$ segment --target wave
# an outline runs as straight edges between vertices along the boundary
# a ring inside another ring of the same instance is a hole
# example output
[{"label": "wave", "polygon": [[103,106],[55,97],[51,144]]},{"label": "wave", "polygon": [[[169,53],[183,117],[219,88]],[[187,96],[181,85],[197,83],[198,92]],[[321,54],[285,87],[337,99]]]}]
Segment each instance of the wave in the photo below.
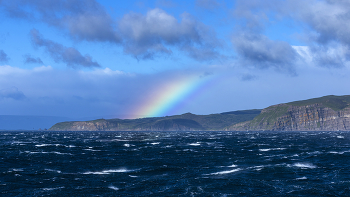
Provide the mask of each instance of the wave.
[{"label": "wave", "polygon": [[63,185],[62,187],[50,188],[43,188],[43,190],[47,191],[58,190],[56,189],[61,189],[65,188]]},{"label": "wave", "polygon": [[45,170],[50,172],[63,173],[59,170],[47,169],[46,169]]},{"label": "wave", "polygon": [[287,148],[271,148],[269,149],[259,149],[259,151],[264,152],[274,150],[284,150]]},{"label": "wave", "polygon": [[198,146],[202,145],[198,142],[189,144],[187,145],[194,146]]},{"label": "wave", "polygon": [[88,149],[84,149],[82,150],[93,151],[102,151],[100,150]]},{"label": "wave", "polygon": [[296,180],[307,180],[307,177],[303,176],[305,177],[296,178]]},{"label": "wave", "polygon": [[28,151],[24,151],[25,153],[32,154],[51,154],[66,155],[74,155],[70,153],[63,153],[55,151],[49,152],[36,152]]},{"label": "wave", "polygon": [[118,187],[112,186],[107,187],[116,191],[120,190],[119,189]]},{"label": "wave", "polygon": [[38,144],[34,146],[39,147],[52,146],[64,146],[61,144]]},{"label": "wave", "polygon": [[19,168],[17,169],[13,168],[12,171],[17,172],[24,171],[23,168]]},{"label": "wave", "polygon": [[296,163],[291,166],[302,168],[306,168],[313,169],[318,167],[310,163]]},{"label": "wave", "polygon": [[236,169],[230,170],[217,172],[208,174],[204,174],[207,175],[221,175],[228,174],[240,171],[242,169],[238,168]]},{"label": "wave", "polygon": [[122,168],[120,169],[113,169],[100,171],[92,172],[90,171],[82,173],[83,174],[88,174],[101,175],[105,175],[113,173],[123,173],[135,171],[136,170],[129,170]]}]

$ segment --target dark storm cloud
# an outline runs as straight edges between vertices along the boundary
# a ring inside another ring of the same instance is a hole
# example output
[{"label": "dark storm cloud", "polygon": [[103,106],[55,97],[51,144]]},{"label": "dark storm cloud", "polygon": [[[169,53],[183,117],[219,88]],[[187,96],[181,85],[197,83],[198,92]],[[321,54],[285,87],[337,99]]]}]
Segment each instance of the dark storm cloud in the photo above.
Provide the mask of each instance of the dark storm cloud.
[{"label": "dark storm cloud", "polygon": [[273,41],[265,36],[258,34],[239,33],[233,36],[232,41],[236,51],[241,59],[243,64],[260,68],[267,68],[272,67],[279,71],[286,71],[295,75],[294,64],[298,56],[296,52],[288,43],[280,41]]},{"label": "dark storm cloud", "polygon": [[201,8],[207,9],[210,10],[212,10],[217,8],[221,5],[215,0],[196,0],[195,5]]},{"label": "dark storm cloud", "polygon": [[10,98],[16,100],[22,100],[26,98],[26,97],[21,90],[20,92],[17,87],[10,87],[12,88],[8,88],[2,89],[0,91],[0,99]]},{"label": "dark storm cloud", "polygon": [[67,31],[70,36],[76,39],[82,40],[107,42],[116,43],[120,43],[120,38],[116,32],[114,22],[102,6],[94,0],[52,0],[48,1],[34,0],[13,0],[7,1],[0,2],[0,8],[2,7],[5,13],[10,17],[19,18],[36,21],[41,21],[58,28]]},{"label": "dark storm cloud", "polygon": [[32,29],[30,33],[31,34],[31,38],[34,45],[40,47],[44,47],[45,49],[56,62],[63,62],[67,64],[67,66],[69,66],[75,68],[79,66],[88,67],[100,67],[100,65],[96,62],[92,61],[92,57],[88,55],[83,56],[79,51],[72,47],[66,47],[58,43],[56,43],[50,40],[44,39],[36,29]]},{"label": "dark storm cloud", "polygon": [[146,15],[135,13],[126,14],[119,22],[119,28],[125,40],[124,47],[125,53],[132,55],[139,59],[152,59],[157,55],[168,55],[172,54],[172,50],[168,47],[174,46],[188,54],[191,57],[199,61],[214,59],[218,57],[217,53],[217,49],[221,47],[220,41],[216,38],[215,32],[200,22],[196,20],[190,15],[186,13],[181,15],[181,22],[178,22],[176,18],[173,16],[160,9],[154,9],[149,11]]},{"label": "dark storm cloud", "polygon": [[0,50],[0,62],[7,62],[9,59],[8,55],[2,50]]},{"label": "dark storm cloud", "polygon": [[30,55],[26,55],[24,56],[25,60],[24,63],[29,64],[43,64],[42,60],[39,58],[35,58],[30,56]]}]

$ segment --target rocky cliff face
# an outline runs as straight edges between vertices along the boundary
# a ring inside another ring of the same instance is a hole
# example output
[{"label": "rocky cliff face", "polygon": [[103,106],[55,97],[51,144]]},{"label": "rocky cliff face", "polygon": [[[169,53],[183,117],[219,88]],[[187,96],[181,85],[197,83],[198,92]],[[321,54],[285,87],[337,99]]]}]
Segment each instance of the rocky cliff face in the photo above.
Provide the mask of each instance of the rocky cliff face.
[{"label": "rocky cliff face", "polygon": [[72,122],[65,122],[57,124],[49,130],[71,131],[181,131],[204,130],[202,126],[195,121],[191,120],[181,119],[172,119],[168,120],[161,120],[157,121],[153,124],[144,124],[137,126],[130,127],[129,125],[111,121],[105,120],[84,121]]},{"label": "rocky cliff face", "polygon": [[346,131],[350,130],[350,107],[344,105],[343,109],[336,110],[325,106],[321,103],[316,103],[308,105],[301,106],[297,106],[290,104],[282,104],[271,106],[262,110],[261,114],[253,119],[252,121],[236,124],[232,126],[227,128],[226,130],[261,130],[284,131],[335,131],[337,130]]},{"label": "rocky cliff face", "polygon": [[55,130],[68,131],[98,131],[105,130],[111,127],[118,127],[118,125],[112,124],[109,122],[105,120],[100,120],[98,121],[83,121],[71,122],[67,122],[57,123],[56,126],[57,129]]},{"label": "rocky cliff face", "polygon": [[58,123],[51,127],[50,130],[65,131],[185,131],[216,130],[239,131],[253,130],[254,131],[262,130],[283,131],[350,131],[350,95],[344,96],[335,96],[332,95],[323,97],[275,105],[269,107],[262,110],[249,110],[206,115],[197,115],[189,113],[166,117],[145,118],[128,120],[116,119],[105,120],[103,119],[99,120],[76,122],[66,122]]},{"label": "rocky cliff face", "polygon": [[133,119],[103,119],[88,121],[81,121],[63,122],[53,125],[49,130],[62,131],[192,131],[215,130],[220,130],[235,123],[250,120],[260,114],[261,110],[255,110],[250,110],[226,112],[220,114],[198,115],[187,113],[179,115],[160,117]]}]

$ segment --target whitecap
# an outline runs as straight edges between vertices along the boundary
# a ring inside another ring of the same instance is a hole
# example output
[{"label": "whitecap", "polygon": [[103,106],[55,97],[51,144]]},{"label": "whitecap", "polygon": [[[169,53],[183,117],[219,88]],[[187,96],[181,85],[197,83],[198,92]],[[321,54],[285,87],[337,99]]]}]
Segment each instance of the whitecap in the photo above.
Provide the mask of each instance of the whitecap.
[{"label": "whitecap", "polygon": [[304,176],[305,177],[296,178],[296,180],[306,180],[308,178]]},{"label": "whitecap", "polygon": [[25,171],[21,168],[15,169],[15,168],[11,170],[13,171],[17,171],[15,172],[21,171]]},{"label": "whitecap", "polygon": [[63,186],[62,187],[50,188],[43,188],[43,190],[48,191],[60,189],[66,188]]},{"label": "whitecap", "polygon": [[259,151],[263,152],[270,151],[272,149],[259,149]]},{"label": "whitecap", "polygon": [[344,152],[341,152],[331,151],[327,153],[334,154],[344,154]]},{"label": "whitecap", "polygon": [[125,147],[130,147],[130,144],[124,144]]},{"label": "whitecap", "polygon": [[258,150],[263,152],[265,151],[276,150],[284,150],[287,148],[271,148],[269,149],[260,149]]},{"label": "whitecap", "polygon": [[129,170],[125,169],[121,168],[123,169],[117,169],[105,170],[101,172],[112,173],[121,173],[130,172],[134,170]]},{"label": "whitecap", "polygon": [[100,150],[88,149],[84,149],[82,150],[93,151],[102,151]]},{"label": "whitecap", "polygon": [[72,155],[74,154],[68,153],[63,153],[55,151],[51,152],[48,153],[50,153],[62,155]]},{"label": "whitecap", "polygon": [[59,146],[62,144],[38,144],[34,146],[39,147],[52,146]]},{"label": "whitecap", "polygon": [[[257,171],[259,171],[263,169],[265,167],[267,167],[263,165],[259,166],[255,166],[247,168],[248,169],[253,169]],[[266,165],[268,166],[270,165]]]},{"label": "whitecap", "polygon": [[114,186],[109,186],[108,188],[112,189],[116,191],[118,191],[120,189]]},{"label": "whitecap", "polygon": [[292,165],[295,167],[304,168],[308,168],[312,169],[318,167],[310,163],[296,163]]},{"label": "whitecap", "polygon": [[89,171],[87,172],[81,173],[84,174],[91,174],[100,175],[104,175],[114,173],[124,173],[133,171],[135,170],[129,170],[122,168],[120,169],[113,169],[100,171],[94,172]]},{"label": "whitecap", "polygon": [[149,144],[156,145],[160,144],[160,142],[153,142],[155,143],[151,143]]},{"label": "whitecap", "polygon": [[345,137],[343,136],[337,136],[337,138],[343,139]]},{"label": "whitecap", "polygon": [[239,168],[231,170],[216,172],[217,173],[205,174],[208,175],[220,175],[233,173],[242,170]]},{"label": "whitecap", "polygon": [[233,165],[235,164],[231,165],[226,167],[237,167],[237,165]]},{"label": "whitecap", "polygon": [[74,155],[70,153],[63,153],[55,151],[49,152],[39,152],[25,151],[25,153],[32,154],[52,154],[67,155]]},{"label": "whitecap", "polygon": [[92,172],[88,171],[90,172],[85,172],[81,174],[89,175],[91,174],[98,175],[104,175],[109,174],[111,173],[97,172]]},{"label": "whitecap", "polygon": [[45,170],[47,171],[59,173],[61,173],[61,171],[60,170],[46,169]]},{"label": "whitecap", "polygon": [[201,144],[197,142],[198,143],[192,143],[188,145],[195,146],[200,146]]}]

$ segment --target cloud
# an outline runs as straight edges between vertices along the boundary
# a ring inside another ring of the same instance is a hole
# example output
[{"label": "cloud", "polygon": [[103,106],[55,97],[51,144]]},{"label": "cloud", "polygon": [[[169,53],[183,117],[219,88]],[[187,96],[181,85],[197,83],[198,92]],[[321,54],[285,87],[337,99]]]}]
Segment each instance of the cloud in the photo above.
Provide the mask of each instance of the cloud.
[{"label": "cloud", "polygon": [[[218,54],[217,49],[221,47],[220,41],[216,38],[215,32],[208,27],[194,19],[191,15],[185,13],[181,15],[181,22],[178,22],[174,16],[170,15],[163,10],[155,8],[149,11],[144,15],[137,13],[130,13],[125,15],[119,22],[119,29],[125,40],[124,47],[124,52],[131,55],[139,59],[152,59],[158,55],[169,55],[173,53],[170,47],[177,47],[177,49],[182,50],[193,58],[200,61],[218,58]],[[195,50],[194,54],[188,52],[190,50]]]},{"label": "cloud", "polygon": [[288,1],[287,7],[288,9],[284,9],[284,13],[289,15],[300,22],[306,25],[305,36],[308,40],[309,49],[312,54],[313,63],[319,66],[331,68],[339,68],[350,64],[350,29],[345,25],[350,23],[350,2],[341,0],[339,1],[331,0],[315,1],[317,0],[307,1],[298,0],[296,1]]},{"label": "cloud", "polygon": [[280,1],[273,1],[275,0],[267,1],[255,0],[249,1],[237,0],[233,14],[236,19],[238,24],[233,32],[231,41],[238,56],[240,63],[244,66],[250,66],[261,69],[272,68],[281,72],[286,72],[292,75],[296,75],[296,63],[299,57],[299,55],[293,47],[288,43],[284,41],[272,40],[268,37],[264,35],[264,30],[266,29],[266,25],[270,23],[270,17],[274,17],[276,19],[279,10],[282,5]]},{"label": "cloud", "polygon": [[94,0],[62,0],[48,1],[26,0],[13,0],[9,1],[0,2],[0,8],[2,7],[5,14],[11,17],[35,21],[40,21],[65,31],[72,37],[79,40],[94,41],[116,43],[120,43],[121,39],[118,34],[115,28],[115,22],[100,4]]},{"label": "cloud", "polygon": [[0,62],[5,62],[9,61],[9,57],[8,56],[3,50],[0,50]]},{"label": "cloud", "polygon": [[219,7],[221,5],[215,0],[196,0],[195,5],[201,8],[207,9],[209,10],[213,10]]},{"label": "cloud", "polygon": [[62,62],[67,64],[67,66],[75,68],[80,66],[87,67],[100,67],[100,65],[96,62],[92,61],[92,57],[88,55],[83,56],[79,51],[72,47],[66,47],[58,43],[53,42],[53,41],[42,38],[42,36],[36,29],[32,29],[30,33],[31,34],[31,38],[34,45],[40,47],[44,47],[45,49],[56,62]]},{"label": "cloud", "polygon": [[27,64],[44,64],[40,58],[34,58],[29,55],[25,55],[24,57],[25,59],[24,63]]},{"label": "cloud", "polygon": [[275,41],[271,40],[264,35],[256,34],[250,34],[243,32],[232,37],[232,42],[239,57],[243,65],[247,65],[262,69],[267,68],[273,68],[279,71],[286,71],[292,74],[295,74],[295,70],[294,65],[298,57],[298,53],[288,43],[281,41]]},{"label": "cloud", "polygon": [[281,1],[271,0],[267,1],[259,0],[252,0],[248,1],[242,0],[237,0],[233,11],[233,16],[237,19],[238,19],[237,23],[238,21],[237,29],[247,31],[251,33],[260,33],[265,29],[265,25],[269,22],[269,18],[267,14],[268,13],[272,14],[271,13],[272,11],[277,10],[281,5]]},{"label": "cloud", "polygon": [[2,89],[0,91],[0,98],[3,99],[8,98],[16,100],[21,100],[26,99],[26,97],[21,90],[20,92],[17,87],[10,87],[12,88],[8,88]]},{"label": "cloud", "polygon": [[339,42],[348,46],[350,46],[350,29],[344,24],[348,24],[350,21],[350,8],[349,10],[350,3],[347,1],[340,1],[328,0],[318,1],[314,0],[310,1],[303,1],[300,0],[296,1],[289,1],[289,6],[294,5],[293,6],[290,12],[295,18],[300,20],[307,24],[316,34],[310,35],[310,38],[322,45],[327,44],[333,41]]},{"label": "cloud", "polygon": [[[234,30],[232,42],[240,60],[244,63],[262,68],[272,67],[280,71],[284,70],[292,73],[296,73],[295,68],[296,64],[301,61],[322,67],[335,68],[343,67],[350,64],[350,29],[346,26],[350,21],[350,3],[346,1],[322,0],[314,0],[310,1],[296,0],[279,1],[273,0],[269,1],[255,0],[249,1],[237,0],[233,14],[239,24]],[[279,20],[292,20],[305,30],[303,40],[306,44],[308,54],[305,55],[306,50],[298,50],[286,42],[272,40],[264,35],[265,30],[272,24]]]},{"label": "cloud", "polygon": [[[47,1],[27,0],[0,1],[0,7],[9,17],[42,22],[64,31],[72,38],[76,40],[83,40],[93,42],[109,42],[122,47],[125,53],[131,55],[139,60],[150,59],[165,55],[168,56],[173,54],[173,47],[178,50],[182,51],[190,57],[199,61],[205,61],[215,59],[219,57],[218,50],[222,45],[215,35],[215,31],[195,19],[187,13],[182,14],[180,22],[173,16],[160,9],[156,8],[149,11],[145,15],[138,13],[130,13],[126,14],[119,20],[113,20],[104,7],[94,0],[74,0],[70,1],[66,0]],[[162,0],[157,2],[164,4],[171,5],[171,1]],[[196,51],[192,53],[188,53],[190,48]]]}]

